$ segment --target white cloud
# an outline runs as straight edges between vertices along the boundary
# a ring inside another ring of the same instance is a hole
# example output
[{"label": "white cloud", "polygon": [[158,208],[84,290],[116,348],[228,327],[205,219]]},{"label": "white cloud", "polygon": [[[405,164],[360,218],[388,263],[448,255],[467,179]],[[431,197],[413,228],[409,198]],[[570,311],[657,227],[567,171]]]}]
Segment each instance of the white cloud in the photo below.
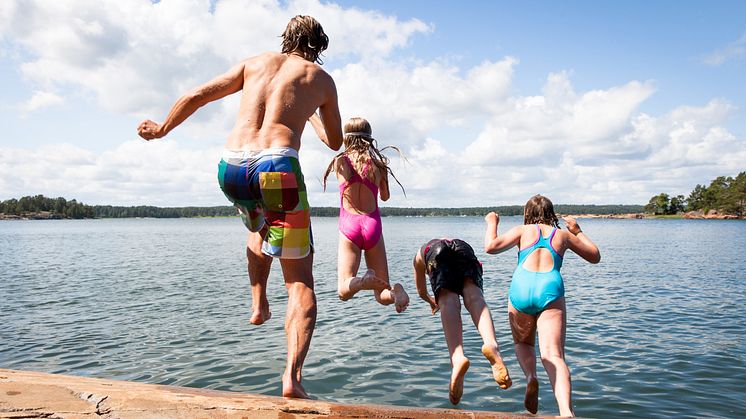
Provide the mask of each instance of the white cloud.
[{"label": "white cloud", "polygon": [[20,110],[25,114],[47,107],[58,105],[64,103],[64,99],[56,94],[51,92],[41,91],[35,91],[32,97],[23,103],[19,105]]},{"label": "white cloud", "polygon": [[[68,144],[52,144],[33,150],[14,148],[0,148],[0,188],[5,196],[1,199],[39,194],[53,197],[62,196],[89,204],[135,205],[148,204],[165,206],[178,205],[223,205],[222,196],[217,183],[216,171],[220,150],[181,150],[175,141],[162,140],[148,143],[144,141],[127,141],[114,149],[96,153]],[[207,167],[214,169],[211,173]]]},{"label": "white cloud", "polygon": [[148,0],[119,1],[111,0],[93,2],[81,0],[66,1],[28,1],[20,5],[12,2],[0,8],[0,36],[8,37],[25,48],[33,58],[23,63],[20,69],[26,78],[43,86],[72,85],[92,93],[101,107],[111,111],[145,116],[164,114],[176,98],[187,90],[212,78],[240,60],[267,50],[279,50],[281,34],[290,18],[296,14],[311,14],[317,17],[330,35],[329,59],[341,56],[387,56],[393,49],[405,46],[411,37],[431,29],[419,20],[402,21],[374,12],[344,9],[332,4],[326,5],[314,0],[296,1],[283,5],[273,1],[225,0],[216,3],[214,13],[210,13],[210,0],[166,0],[153,4]]},{"label": "white cloud", "polygon": [[712,66],[719,66],[730,60],[736,60],[746,56],[746,34],[743,34],[740,38],[722,48],[716,50],[706,55],[702,61],[706,64]]},{"label": "white cloud", "polygon": [[371,122],[375,136],[382,139],[391,138],[401,145],[411,144],[411,141],[424,139],[436,127],[460,125],[467,121],[483,118],[500,109],[504,104],[510,90],[513,68],[519,62],[510,56],[495,62],[487,61],[463,73],[459,68],[446,62],[436,61],[425,63],[416,63],[367,60],[360,63],[351,64],[332,72],[338,88],[342,112],[348,116],[363,116]]},{"label": "white cloud", "polygon": [[605,90],[590,91],[579,95],[574,92],[566,73],[550,75],[544,88],[545,96],[523,97],[510,98],[504,111],[493,114],[476,140],[466,148],[466,158],[474,164],[505,168],[535,164],[539,162],[553,166],[560,163],[564,152],[569,152],[577,162],[607,153],[615,154],[640,152],[639,145],[626,143],[621,135],[630,128],[630,122],[638,106],[654,92],[650,84],[635,82]]}]

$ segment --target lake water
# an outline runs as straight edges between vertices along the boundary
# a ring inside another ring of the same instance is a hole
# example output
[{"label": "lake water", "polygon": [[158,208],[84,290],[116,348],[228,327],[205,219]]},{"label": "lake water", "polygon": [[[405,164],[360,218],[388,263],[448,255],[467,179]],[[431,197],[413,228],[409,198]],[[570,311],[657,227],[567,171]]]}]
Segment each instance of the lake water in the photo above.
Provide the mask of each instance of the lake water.
[{"label": "lake water", "polygon": [[[250,292],[245,263],[245,229],[237,218],[218,219],[148,219],[0,222],[0,367],[114,379],[256,393],[278,396],[285,357],[284,316],[286,297],[278,264],[272,268],[269,290],[274,317],[260,328],[249,324]],[[592,266],[568,252],[563,269],[568,305],[567,359],[573,377],[573,401],[576,414],[587,417],[633,416],[656,417],[743,417],[746,411],[746,221],[614,220],[581,220],[582,229],[601,247],[602,263]],[[430,315],[428,305],[416,297],[410,260],[421,244],[432,237],[460,237],[472,244],[485,267],[485,298],[492,311],[502,352],[515,383],[511,390],[498,390],[480,350],[481,340],[464,309],[464,350],[472,362],[459,408],[523,413],[524,379],[512,349],[506,304],[510,277],[517,258],[514,250],[493,257],[481,252],[484,226],[482,218],[387,218],[383,219],[392,280],[403,282],[413,301],[405,314],[376,304],[370,294],[361,294],[346,303],[336,297],[336,218],[313,219],[317,253],[314,268],[319,311],[315,334],[304,371],[304,386],[310,394],[326,401],[451,408],[447,395],[450,366],[439,317]],[[540,414],[558,413],[546,374],[540,366]],[[501,232],[521,221],[518,217],[503,217]]]}]

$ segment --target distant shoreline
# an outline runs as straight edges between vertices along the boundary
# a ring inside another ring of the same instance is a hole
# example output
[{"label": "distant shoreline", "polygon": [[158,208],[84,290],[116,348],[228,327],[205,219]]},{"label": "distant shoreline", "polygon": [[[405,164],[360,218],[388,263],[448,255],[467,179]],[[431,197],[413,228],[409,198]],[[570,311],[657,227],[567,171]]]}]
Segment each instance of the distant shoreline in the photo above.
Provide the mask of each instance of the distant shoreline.
[{"label": "distant shoreline", "polygon": [[[580,219],[665,219],[696,219],[719,220],[744,220],[746,217],[739,217],[734,215],[722,214],[712,211],[706,214],[694,211],[675,215],[657,215],[643,212],[602,214],[588,213],[568,214],[557,212],[561,216],[570,216]],[[45,211],[23,213],[19,215],[0,213],[0,221],[29,220],[68,220],[75,219],[61,214]],[[420,214],[386,214],[385,208],[382,208],[382,216],[387,217],[461,217],[472,216],[477,217],[481,214],[445,213],[439,211],[435,213],[424,211]],[[196,218],[229,218],[238,217],[238,215],[195,215],[193,216],[180,216],[176,217],[160,216],[92,217],[78,219],[108,219],[131,218],[151,219]],[[326,210],[321,214],[312,214],[313,217],[336,217],[337,213],[331,214]],[[504,216],[517,216],[521,214],[506,214],[497,212]],[[448,210],[460,210],[458,209],[444,209]],[[428,210],[426,209],[413,209],[417,210]],[[490,211],[485,210],[484,214]]]}]

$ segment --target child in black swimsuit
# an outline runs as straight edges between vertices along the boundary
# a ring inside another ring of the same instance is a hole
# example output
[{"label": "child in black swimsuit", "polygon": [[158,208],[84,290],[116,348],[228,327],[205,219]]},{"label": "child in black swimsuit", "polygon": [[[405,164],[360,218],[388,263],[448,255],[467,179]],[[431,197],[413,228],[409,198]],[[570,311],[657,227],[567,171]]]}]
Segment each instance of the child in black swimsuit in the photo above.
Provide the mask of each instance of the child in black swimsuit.
[{"label": "child in black swimsuit", "polygon": [[[415,256],[413,262],[416,286],[419,296],[430,304],[433,315],[440,309],[444,333],[450,356],[452,371],[449,388],[449,398],[452,404],[458,404],[463,394],[464,376],[471,362],[464,356],[461,316],[461,296],[468,311],[483,340],[482,352],[492,366],[493,376],[501,389],[509,388],[512,382],[501,357],[496,339],[492,318],[482,293],[482,267],[469,244],[459,239],[433,239],[422,246]],[[429,296],[425,282],[426,275],[429,279],[434,296]]]}]

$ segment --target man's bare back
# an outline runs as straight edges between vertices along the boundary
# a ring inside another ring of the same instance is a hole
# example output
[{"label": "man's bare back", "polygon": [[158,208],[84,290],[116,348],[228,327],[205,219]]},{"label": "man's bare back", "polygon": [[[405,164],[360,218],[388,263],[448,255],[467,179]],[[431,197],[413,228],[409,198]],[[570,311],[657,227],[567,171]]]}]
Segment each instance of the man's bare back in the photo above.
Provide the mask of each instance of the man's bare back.
[{"label": "man's bare back", "polygon": [[147,140],[163,137],[198,109],[208,103],[242,90],[242,96],[236,123],[229,135],[225,149],[251,151],[282,147],[287,147],[299,150],[301,143],[301,135],[307,121],[318,111],[327,135],[320,139],[333,150],[337,150],[342,144],[341,119],[337,103],[336,87],[332,78],[318,65],[295,54],[268,52],[261,55],[246,59],[221,75],[181,97],[162,125],[149,120],[144,121],[138,128],[139,135]]},{"label": "man's bare back", "polygon": [[235,150],[258,150],[280,147],[288,147],[299,150],[301,142],[301,135],[308,119],[318,108],[323,120],[330,122],[332,127],[341,125],[333,122],[340,116],[329,103],[337,103],[336,90],[333,80],[320,66],[297,55],[269,52],[246,60],[238,66],[243,66],[243,93],[236,123],[228,138],[225,148]]}]

